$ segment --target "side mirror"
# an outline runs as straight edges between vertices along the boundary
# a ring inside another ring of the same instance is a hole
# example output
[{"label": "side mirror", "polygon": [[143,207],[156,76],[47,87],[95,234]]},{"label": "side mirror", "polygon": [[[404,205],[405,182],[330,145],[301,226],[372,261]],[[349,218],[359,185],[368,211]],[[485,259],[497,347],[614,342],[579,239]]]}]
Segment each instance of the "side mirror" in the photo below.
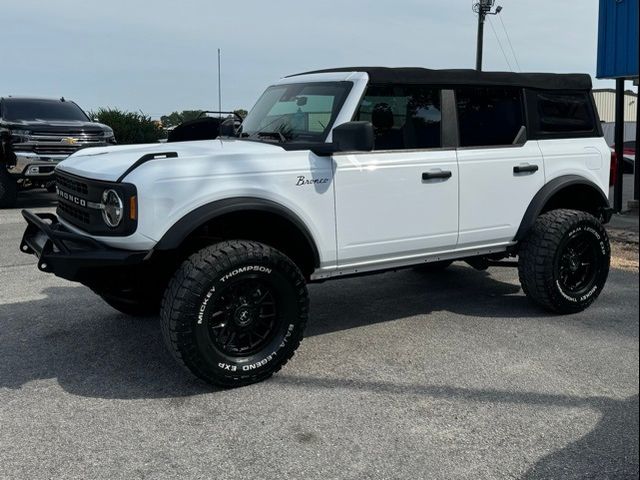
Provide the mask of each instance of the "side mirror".
[{"label": "side mirror", "polygon": [[374,136],[373,127],[370,122],[362,121],[352,121],[339,125],[333,129],[332,137],[335,151],[371,151],[374,147]]}]

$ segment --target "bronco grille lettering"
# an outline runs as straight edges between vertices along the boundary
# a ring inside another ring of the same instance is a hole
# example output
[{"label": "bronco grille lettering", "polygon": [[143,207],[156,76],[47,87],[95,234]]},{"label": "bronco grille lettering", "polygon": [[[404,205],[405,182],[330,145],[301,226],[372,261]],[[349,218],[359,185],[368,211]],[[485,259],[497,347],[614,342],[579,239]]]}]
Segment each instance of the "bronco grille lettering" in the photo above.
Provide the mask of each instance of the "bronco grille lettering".
[{"label": "bronco grille lettering", "polygon": [[58,197],[59,197],[67,201],[80,206],[82,207],[86,207],[87,205],[87,201],[79,197],[64,191],[57,187],[56,188]]}]

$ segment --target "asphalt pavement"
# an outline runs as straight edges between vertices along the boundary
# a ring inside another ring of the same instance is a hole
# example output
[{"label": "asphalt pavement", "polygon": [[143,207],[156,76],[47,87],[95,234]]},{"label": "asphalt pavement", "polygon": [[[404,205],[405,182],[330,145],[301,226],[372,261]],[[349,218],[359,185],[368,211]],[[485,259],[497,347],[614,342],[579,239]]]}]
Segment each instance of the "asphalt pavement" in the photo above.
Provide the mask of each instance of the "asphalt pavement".
[{"label": "asphalt pavement", "polygon": [[[603,296],[586,312],[564,317],[549,315],[530,304],[521,291],[514,268],[492,268],[483,273],[460,264],[434,276],[409,270],[311,285],[311,316],[305,340],[291,362],[268,382],[233,390],[218,390],[201,383],[177,366],[163,347],[156,318],[131,319],[111,309],[85,288],[37,271],[34,259],[17,251],[23,227],[18,210],[0,211],[0,479],[153,479],[176,478],[229,479],[586,479],[625,479],[638,477],[638,271],[613,270]],[[51,195],[22,195],[20,205],[51,210]]]}]

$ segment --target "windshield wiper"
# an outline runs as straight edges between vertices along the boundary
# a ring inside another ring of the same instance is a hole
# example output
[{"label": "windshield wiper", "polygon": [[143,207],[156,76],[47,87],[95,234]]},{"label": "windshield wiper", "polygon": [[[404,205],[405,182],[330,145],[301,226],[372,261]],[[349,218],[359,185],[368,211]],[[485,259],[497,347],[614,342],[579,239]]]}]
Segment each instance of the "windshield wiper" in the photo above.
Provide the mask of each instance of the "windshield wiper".
[{"label": "windshield wiper", "polygon": [[244,132],[241,133],[241,138],[253,137],[254,136],[260,138],[271,138],[277,140],[281,143],[284,143],[290,139],[282,132],[285,128],[284,122],[276,131],[267,131],[266,129],[278,121],[279,121],[286,117],[285,115],[280,115],[270,122],[263,126],[262,130],[257,131],[252,133]]},{"label": "windshield wiper", "polygon": [[272,138],[277,140],[281,143],[286,143],[287,139],[281,132],[277,131],[260,131],[255,133],[256,136],[261,137]]}]

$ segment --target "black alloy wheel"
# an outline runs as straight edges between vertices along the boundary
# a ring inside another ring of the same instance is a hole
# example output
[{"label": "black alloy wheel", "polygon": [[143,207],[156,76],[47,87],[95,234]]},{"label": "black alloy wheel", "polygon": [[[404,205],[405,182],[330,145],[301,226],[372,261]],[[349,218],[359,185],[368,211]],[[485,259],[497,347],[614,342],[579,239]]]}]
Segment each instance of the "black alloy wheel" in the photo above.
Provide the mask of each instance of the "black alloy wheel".
[{"label": "black alloy wheel", "polygon": [[197,376],[210,383],[225,387],[236,387],[264,380],[276,372],[290,359],[301,342],[308,315],[308,295],[303,275],[295,264],[285,255],[269,246],[255,242],[235,240],[223,242],[204,248],[187,259],[174,274],[165,292],[161,309],[161,325],[165,341],[176,360]]},{"label": "black alloy wheel", "polygon": [[212,343],[224,354],[231,356],[241,357],[250,355],[258,351],[273,338],[282,322],[282,318],[278,316],[276,293],[271,285],[258,279],[246,279],[230,285],[223,291],[207,315],[208,332]]},{"label": "black alloy wheel", "polygon": [[541,215],[519,247],[519,260],[518,265],[520,281],[524,292],[534,302],[551,311],[563,314],[580,312],[592,304],[602,291],[608,276],[611,252],[607,232],[601,223],[592,215],[586,212],[564,209],[557,209]]},{"label": "black alloy wheel", "polygon": [[565,241],[559,252],[556,264],[556,275],[559,280],[560,286],[566,293],[577,296],[581,296],[588,292],[595,284],[598,272],[602,269],[605,259],[599,253],[599,245],[592,233],[584,230],[578,230],[573,232]]}]

